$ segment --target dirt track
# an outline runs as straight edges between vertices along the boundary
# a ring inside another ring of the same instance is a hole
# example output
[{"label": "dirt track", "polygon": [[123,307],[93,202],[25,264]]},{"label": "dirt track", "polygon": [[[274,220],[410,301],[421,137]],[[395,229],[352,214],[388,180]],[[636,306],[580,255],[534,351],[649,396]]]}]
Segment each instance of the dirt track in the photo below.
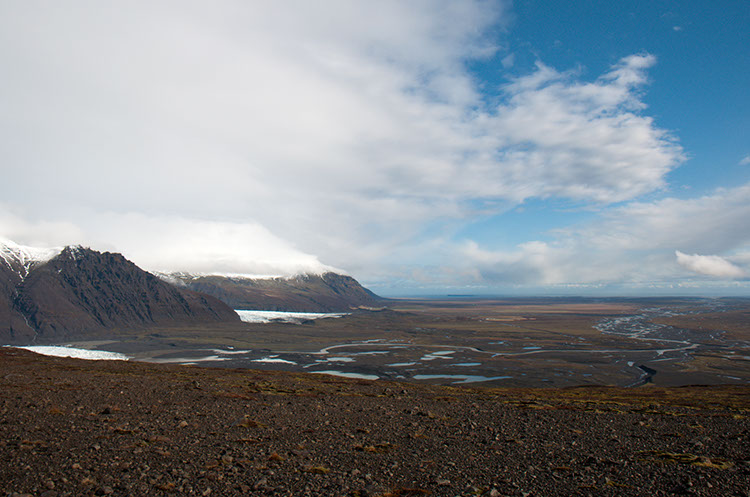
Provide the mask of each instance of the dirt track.
[{"label": "dirt track", "polygon": [[15,349],[0,349],[0,489],[5,495],[28,494],[39,496],[88,495],[490,495],[494,496],[661,495],[750,496],[750,387],[709,387],[669,390],[662,389],[478,390],[352,380],[313,375],[48,358]]}]

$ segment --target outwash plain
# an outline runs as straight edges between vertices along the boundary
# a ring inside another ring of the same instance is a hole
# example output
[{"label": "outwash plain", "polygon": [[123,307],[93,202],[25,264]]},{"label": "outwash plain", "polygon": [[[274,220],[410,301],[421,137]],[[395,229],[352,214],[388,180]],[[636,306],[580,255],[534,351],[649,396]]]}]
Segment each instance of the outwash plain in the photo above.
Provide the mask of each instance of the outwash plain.
[{"label": "outwash plain", "polygon": [[344,317],[288,323],[244,324],[210,328],[170,328],[97,336],[71,345],[125,353],[134,361],[90,361],[39,356],[23,349],[0,348],[0,487],[6,495],[63,496],[86,495],[216,495],[469,496],[750,495],[750,302],[746,299],[523,299],[493,300],[458,298],[443,301],[393,300],[384,309],[359,309]]},{"label": "outwash plain", "polygon": [[325,371],[362,378],[428,382],[433,384],[508,387],[562,387],[586,385],[635,386],[646,384],[670,386],[750,383],[750,299],[653,298],[649,299],[522,298],[494,299],[457,298],[449,300],[391,300],[382,309],[359,309],[344,317],[303,321],[298,324],[281,323],[249,324],[211,328],[172,328],[104,337],[108,341],[78,344],[131,355],[137,360],[211,366],[313,372]]}]

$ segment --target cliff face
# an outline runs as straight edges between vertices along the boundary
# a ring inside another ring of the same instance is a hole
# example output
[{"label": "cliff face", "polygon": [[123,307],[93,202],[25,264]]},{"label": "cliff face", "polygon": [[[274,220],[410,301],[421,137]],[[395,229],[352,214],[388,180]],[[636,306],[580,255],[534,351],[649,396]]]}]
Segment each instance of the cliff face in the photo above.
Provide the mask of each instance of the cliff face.
[{"label": "cliff face", "polygon": [[6,343],[27,343],[33,340],[42,341],[69,340],[93,331],[111,329],[144,329],[149,327],[201,323],[238,322],[239,318],[230,307],[215,298],[171,285],[141,269],[121,255],[77,247],[67,247],[48,261],[30,265],[25,273],[6,261],[0,264],[0,339]]},{"label": "cliff face", "polygon": [[14,304],[18,295],[18,287],[22,281],[21,275],[13,268],[0,262],[0,339],[7,343],[25,343],[30,340],[35,335],[35,331],[26,323],[24,315],[17,310]]},{"label": "cliff face", "polygon": [[216,297],[236,309],[311,312],[340,312],[363,306],[367,307],[382,305],[383,299],[363,287],[353,277],[329,272],[322,275],[307,274],[288,278],[273,278],[257,279],[241,277],[213,276],[194,276],[187,274],[173,274],[168,277],[177,280],[187,288]]}]

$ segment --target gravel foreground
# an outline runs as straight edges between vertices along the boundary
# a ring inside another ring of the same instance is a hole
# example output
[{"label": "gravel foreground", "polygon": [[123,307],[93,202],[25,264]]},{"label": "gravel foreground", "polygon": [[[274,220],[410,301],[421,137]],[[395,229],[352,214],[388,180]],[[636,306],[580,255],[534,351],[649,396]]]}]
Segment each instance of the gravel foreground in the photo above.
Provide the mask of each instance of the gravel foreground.
[{"label": "gravel foreground", "polygon": [[455,388],[344,379],[319,375],[156,365],[118,361],[88,361],[39,356],[24,350],[0,348],[0,495],[67,496],[92,495],[140,495],[415,496],[660,496],[665,495],[750,496],[750,387],[692,387],[673,389],[646,387],[636,389],[584,388],[549,390]]}]

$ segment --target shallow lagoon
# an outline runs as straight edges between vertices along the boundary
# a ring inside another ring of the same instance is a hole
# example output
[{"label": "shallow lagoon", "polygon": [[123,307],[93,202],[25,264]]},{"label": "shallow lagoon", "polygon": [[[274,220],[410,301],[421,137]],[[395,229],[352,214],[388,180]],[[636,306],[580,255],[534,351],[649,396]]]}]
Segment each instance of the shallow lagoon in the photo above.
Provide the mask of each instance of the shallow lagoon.
[{"label": "shallow lagoon", "polygon": [[512,378],[512,376],[502,376],[490,377],[478,375],[463,375],[441,374],[419,374],[413,376],[413,379],[420,380],[430,380],[439,379],[460,380],[451,382],[454,384],[464,384],[499,380]]}]

